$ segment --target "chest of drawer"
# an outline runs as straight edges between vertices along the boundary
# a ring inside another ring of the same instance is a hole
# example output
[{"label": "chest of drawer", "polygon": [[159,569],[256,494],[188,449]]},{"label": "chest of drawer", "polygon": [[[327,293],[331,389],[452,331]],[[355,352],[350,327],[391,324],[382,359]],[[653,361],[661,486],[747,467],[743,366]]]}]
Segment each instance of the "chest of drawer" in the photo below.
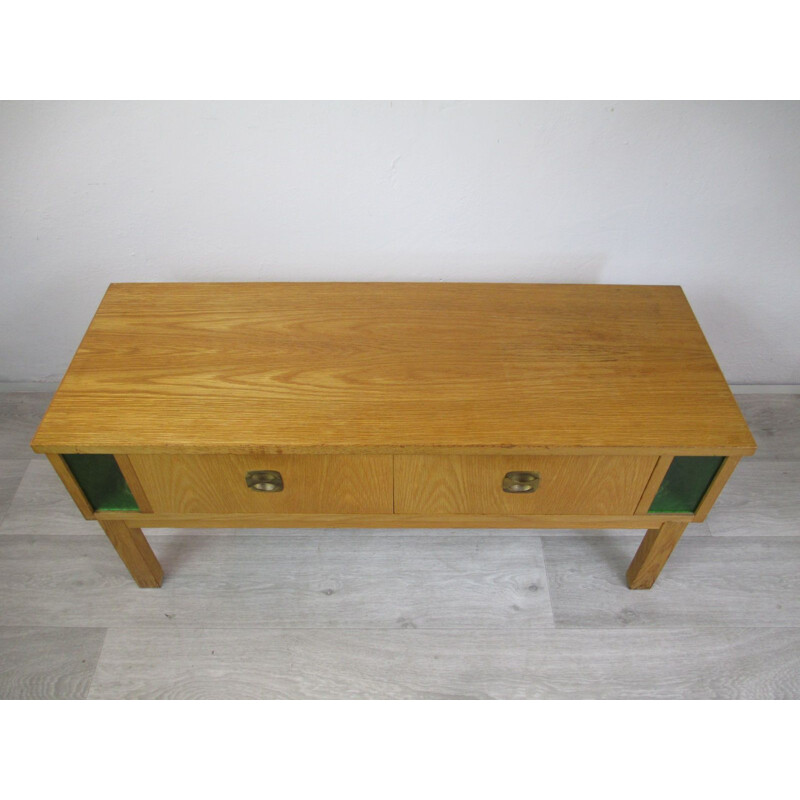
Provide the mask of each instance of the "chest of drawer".
[{"label": "chest of drawer", "polygon": [[395,456],[395,512],[423,514],[529,514],[533,515],[562,514],[633,514],[656,464],[656,458],[649,456]]},{"label": "chest of drawer", "polygon": [[231,514],[246,513],[319,513],[366,514],[391,513],[393,504],[392,456],[321,455],[190,455],[144,454],[130,456],[131,463],[154,512]]},{"label": "chest of drawer", "polygon": [[646,528],[648,532],[627,574],[631,588],[649,588],[689,521],[703,521],[741,457],[755,452],[755,443],[681,288],[674,286],[394,283],[235,283],[114,284],[109,287],[32,441],[35,452],[46,454],[86,519],[96,518],[140,586],[160,586],[163,572],[140,529],[164,527],[219,527]]}]

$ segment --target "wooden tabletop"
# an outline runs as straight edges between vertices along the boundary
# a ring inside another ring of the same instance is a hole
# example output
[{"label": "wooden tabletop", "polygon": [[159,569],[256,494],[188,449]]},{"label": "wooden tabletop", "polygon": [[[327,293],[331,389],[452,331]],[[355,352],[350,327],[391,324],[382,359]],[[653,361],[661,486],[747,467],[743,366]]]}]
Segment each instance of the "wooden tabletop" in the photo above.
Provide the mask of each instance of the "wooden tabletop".
[{"label": "wooden tabletop", "polygon": [[635,452],[726,455],[754,453],[755,444],[680,287],[528,284],[264,283],[111,284],[31,444],[36,452],[443,452]]}]

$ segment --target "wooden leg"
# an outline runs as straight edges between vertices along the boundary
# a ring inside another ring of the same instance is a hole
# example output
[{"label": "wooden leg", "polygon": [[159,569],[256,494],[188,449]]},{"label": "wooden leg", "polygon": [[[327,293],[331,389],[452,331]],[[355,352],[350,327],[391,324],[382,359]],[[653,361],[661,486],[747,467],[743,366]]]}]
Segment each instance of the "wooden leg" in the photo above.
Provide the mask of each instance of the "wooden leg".
[{"label": "wooden leg", "polygon": [[99,523],[112,543],[134,579],[139,586],[145,588],[151,588],[160,587],[163,579],[163,571],[140,528],[130,528],[124,521],[100,521]]},{"label": "wooden leg", "polygon": [[651,588],[687,526],[687,523],[665,522],[657,529],[648,530],[637,551],[630,565],[626,575],[629,589],[647,589]]}]

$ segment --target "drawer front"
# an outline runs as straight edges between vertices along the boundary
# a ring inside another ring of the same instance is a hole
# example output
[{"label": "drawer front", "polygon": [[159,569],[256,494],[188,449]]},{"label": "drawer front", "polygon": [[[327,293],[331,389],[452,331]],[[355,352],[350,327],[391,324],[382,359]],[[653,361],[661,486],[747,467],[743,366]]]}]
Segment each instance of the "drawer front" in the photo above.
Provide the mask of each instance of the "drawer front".
[{"label": "drawer front", "polygon": [[[444,514],[472,514],[633,515],[657,460],[654,456],[396,456],[395,461],[395,513]],[[534,491],[510,493],[503,489],[504,476],[511,472],[538,473],[538,486]]]},{"label": "drawer front", "polygon": [[[154,513],[392,513],[392,456],[251,455],[176,455],[148,454],[130,456],[131,462]],[[281,491],[261,491],[248,487],[246,478],[249,471],[279,471],[283,485]]]}]

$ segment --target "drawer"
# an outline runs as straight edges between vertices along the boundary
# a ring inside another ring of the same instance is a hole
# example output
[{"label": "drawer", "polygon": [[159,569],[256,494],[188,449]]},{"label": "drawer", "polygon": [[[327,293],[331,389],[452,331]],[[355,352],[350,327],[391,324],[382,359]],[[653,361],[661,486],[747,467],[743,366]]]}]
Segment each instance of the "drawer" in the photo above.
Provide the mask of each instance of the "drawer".
[{"label": "drawer", "polygon": [[[154,512],[183,513],[392,513],[392,456],[308,455],[177,455],[147,454],[130,456],[130,461]],[[283,488],[279,491],[261,491],[248,487],[246,479],[249,472],[267,470],[280,473]]]},{"label": "drawer", "polygon": [[[654,456],[395,456],[395,513],[434,514],[628,515],[634,513],[657,460]],[[525,472],[538,474],[538,485],[533,491],[509,493],[503,489],[504,476],[512,472]]]}]

